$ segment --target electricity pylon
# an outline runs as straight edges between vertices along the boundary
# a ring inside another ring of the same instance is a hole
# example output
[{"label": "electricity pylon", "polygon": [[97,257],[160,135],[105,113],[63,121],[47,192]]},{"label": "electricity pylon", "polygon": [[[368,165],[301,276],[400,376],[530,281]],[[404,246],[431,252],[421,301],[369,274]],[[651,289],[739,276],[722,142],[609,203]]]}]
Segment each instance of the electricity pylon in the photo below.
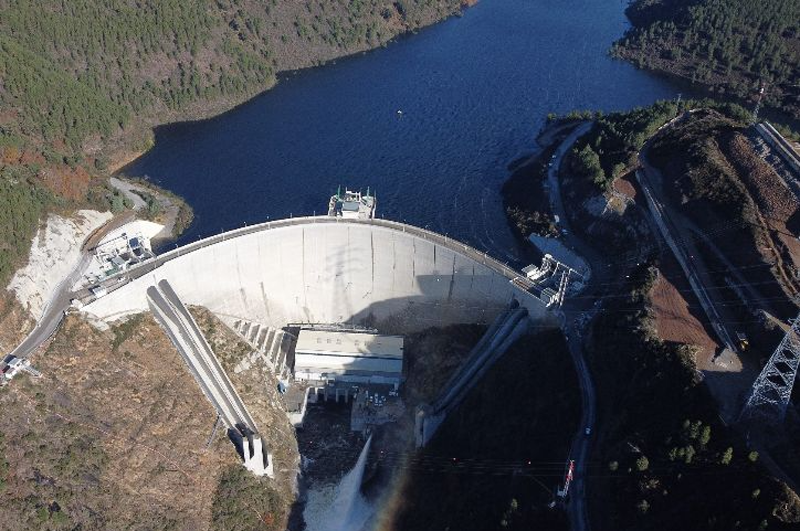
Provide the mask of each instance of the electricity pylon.
[{"label": "electricity pylon", "polygon": [[773,424],[779,423],[784,420],[800,362],[800,315],[793,323],[754,383],[749,397],[742,412],[741,419],[761,419]]}]

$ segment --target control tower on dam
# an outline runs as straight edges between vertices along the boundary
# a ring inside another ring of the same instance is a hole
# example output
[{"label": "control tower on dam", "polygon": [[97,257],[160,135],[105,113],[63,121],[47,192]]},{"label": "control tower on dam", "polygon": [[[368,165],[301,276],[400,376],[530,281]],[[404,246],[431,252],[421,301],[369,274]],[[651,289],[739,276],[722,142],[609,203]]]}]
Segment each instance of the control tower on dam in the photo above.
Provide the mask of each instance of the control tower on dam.
[{"label": "control tower on dam", "polygon": [[84,311],[108,322],[148,309],[147,289],[166,279],[185,303],[204,306],[228,323],[242,318],[278,328],[291,323],[345,323],[377,325],[405,332],[457,323],[489,323],[515,298],[535,321],[556,321],[546,309],[555,300],[516,271],[469,246],[436,233],[405,224],[376,219],[348,219],[341,217],[305,217],[269,222],[228,232],[174,250],[127,270],[124,283],[113,277],[104,283],[110,293],[94,300],[86,296]]}]

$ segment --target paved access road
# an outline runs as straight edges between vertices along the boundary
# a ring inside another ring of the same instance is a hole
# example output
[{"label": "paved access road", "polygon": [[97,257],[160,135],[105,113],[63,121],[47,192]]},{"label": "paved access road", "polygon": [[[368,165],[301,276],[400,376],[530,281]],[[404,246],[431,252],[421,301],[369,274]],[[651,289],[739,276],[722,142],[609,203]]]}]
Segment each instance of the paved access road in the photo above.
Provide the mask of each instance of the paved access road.
[{"label": "paved access road", "polygon": [[548,180],[550,203],[553,213],[559,217],[559,228],[566,230],[568,234],[572,234],[569,219],[563,204],[563,198],[561,192],[558,176],[563,157],[572,147],[577,140],[591,129],[593,122],[586,122],[578,126],[570,133],[556,150],[550,162],[547,176]]},{"label": "paved access road", "polygon": [[67,277],[57,287],[44,309],[42,316],[32,331],[10,354],[20,358],[26,358],[54,335],[63,320],[65,311],[70,307],[71,299],[75,296],[72,289],[82,277],[93,257],[90,249],[110,231],[132,220],[133,214],[123,214],[114,218],[92,234],[83,243],[81,260]]},{"label": "paved access road", "polygon": [[10,354],[20,358],[26,358],[41,345],[54,335],[64,318],[64,311],[69,307],[72,294],[72,288],[79,280],[92,258],[90,254],[84,253],[79,264],[56,288],[54,293],[46,305],[41,319],[30,333]]},{"label": "paved access road", "polygon": [[587,435],[587,429],[593,432],[596,424],[596,395],[593,381],[584,357],[582,348],[583,336],[579,327],[566,324],[564,328],[567,338],[567,345],[577,373],[581,395],[582,415],[578,430],[573,440],[570,451],[570,458],[575,460],[575,467],[574,478],[572,482],[567,509],[572,531],[587,531],[591,529],[588,513],[586,494],[586,471],[591,450],[592,434]]},{"label": "paved access road", "polygon": [[[570,490],[567,506],[567,512],[572,531],[589,531],[591,527],[589,519],[586,498],[586,472],[591,449],[592,437],[586,435],[587,430],[594,431],[596,422],[596,395],[594,385],[583,352],[583,330],[593,314],[589,297],[584,297],[574,303],[567,298],[564,315],[570,315],[563,319],[562,327],[578,378],[582,407],[582,416],[570,449],[569,458],[575,461],[574,475]],[[570,133],[556,150],[548,168],[548,178],[550,203],[553,213],[559,217],[559,226],[566,244],[588,258],[595,258],[593,252],[576,237],[571,229],[564,205],[558,176],[564,155],[569,151],[577,140],[591,129],[593,122],[587,122],[579,125]],[[596,272],[592,274],[596,282],[601,275]],[[589,260],[595,265],[598,260]]]},{"label": "paved access road", "polygon": [[122,180],[116,177],[109,177],[109,183],[110,185],[123,193],[133,204],[133,209],[138,211],[147,208],[147,204],[140,194],[137,193],[138,187],[127,181]]}]

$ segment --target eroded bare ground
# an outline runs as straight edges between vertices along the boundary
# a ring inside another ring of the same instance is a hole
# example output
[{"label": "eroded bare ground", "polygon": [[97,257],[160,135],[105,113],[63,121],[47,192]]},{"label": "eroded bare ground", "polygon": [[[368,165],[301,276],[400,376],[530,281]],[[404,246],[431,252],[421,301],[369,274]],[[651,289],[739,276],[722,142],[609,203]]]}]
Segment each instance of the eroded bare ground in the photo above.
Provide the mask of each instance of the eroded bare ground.
[{"label": "eroded bare ground", "polygon": [[718,355],[721,349],[719,342],[708,324],[708,320],[674,258],[665,253],[661,258],[658,278],[649,294],[650,306],[658,336],[666,342],[690,345],[693,349],[696,369],[701,372],[719,407],[721,416],[727,422],[735,421],[746,398],[745,395],[757,373],[756,363],[750,356],[742,358],[731,353]]},{"label": "eroded bare ground", "polygon": [[35,324],[29,313],[24,310],[17,300],[12,292],[6,291],[0,295],[0,348],[4,352],[11,352],[25,337],[33,328]]},{"label": "eroded bare ground", "polygon": [[658,336],[665,341],[692,345],[696,347],[695,362],[699,370],[723,370],[713,365],[713,357],[719,345],[707,328],[706,319],[699,304],[691,291],[691,287],[685,279],[673,257],[668,255],[662,257],[658,278],[649,294]]}]

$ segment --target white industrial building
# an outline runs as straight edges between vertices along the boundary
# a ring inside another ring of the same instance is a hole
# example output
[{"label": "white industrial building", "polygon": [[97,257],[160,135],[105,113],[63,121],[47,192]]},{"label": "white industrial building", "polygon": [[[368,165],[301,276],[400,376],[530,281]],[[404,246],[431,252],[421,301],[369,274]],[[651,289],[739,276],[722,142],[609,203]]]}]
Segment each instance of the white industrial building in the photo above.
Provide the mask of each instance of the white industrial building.
[{"label": "white industrial building", "polygon": [[386,384],[399,385],[402,379],[403,361],[403,337],[365,333],[318,330],[300,330],[295,350],[294,376],[298,380],[351,382],[361,384]]},{"label": "white industrial building", "polygon": [[150,241],[164,229],[164,225],[144,220],[135,220],[108,232],[98,244],[95,249],[96,254],[102,256],[115,256],[132,252],[139,249],[152,253]]},{"label": "white industrial building", "polygon": [[164,225],[144,220],[135,220],[111,231],[95,246],[93,259],[84,275],[85,279],[89,282],[100,282],[109,276],[125,271],[131,266],[149,259],[154,256],[151,245],[151,240],[163,231]]}]

